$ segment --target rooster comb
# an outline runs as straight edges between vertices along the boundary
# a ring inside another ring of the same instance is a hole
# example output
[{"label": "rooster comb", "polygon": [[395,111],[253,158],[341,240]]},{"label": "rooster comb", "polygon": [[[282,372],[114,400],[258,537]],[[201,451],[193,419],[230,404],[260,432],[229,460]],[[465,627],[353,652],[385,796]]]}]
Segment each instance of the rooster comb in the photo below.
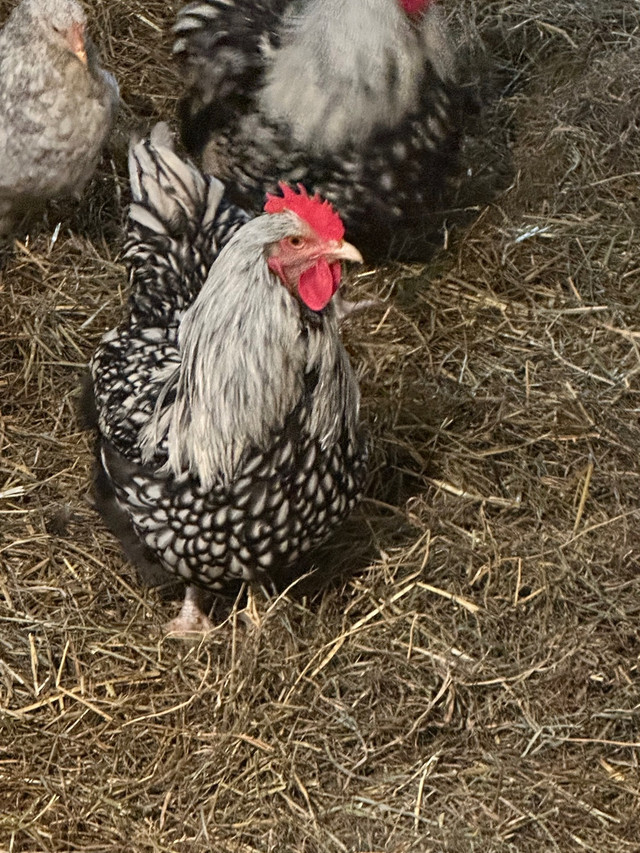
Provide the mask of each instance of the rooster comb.
[{"label": "rooster comb", "polygon": [[343,240],[345,229],[340,217],[328,201],[323,201],[318,194],[310,196],[302,184],[298,184],[297,190],[282,182],[278,185],[283,195],[267,194],[264,210],[269,214],[291,211],[307,222],[310,227],[324,240]]},{"label": "rooster comb", "polygon": [[400,3],[408,15],[416,15],[423,11],[427,11],[433,0],[400,0]]}]

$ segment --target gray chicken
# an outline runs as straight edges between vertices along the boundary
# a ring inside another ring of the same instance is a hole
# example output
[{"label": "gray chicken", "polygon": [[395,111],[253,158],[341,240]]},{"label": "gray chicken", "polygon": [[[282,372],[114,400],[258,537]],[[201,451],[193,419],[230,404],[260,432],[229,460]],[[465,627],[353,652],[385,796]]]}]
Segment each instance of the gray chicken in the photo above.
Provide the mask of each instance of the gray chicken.
[{"label": "gray chicken", "polygon": [[110,131],[119,104],[119,90],[115,78],[100,67],[96,51],[86,31],[87,22],[84,11],[76,0],[23,0],[12,12],[0,34],[0,235],[10,233],[22,216],[53,198],[79,195],[94,172],[102,147]]},{"label": "gray chicken", "polygon": [[98,430],[96,491],[97,507],[143,575],[179,576],[189,586],[181,615],[169,625],[172,632],[185,633],[206,628],[209,622],[198,609],[198,587],[222,591],[242,581],[269,578],[274,571],[291,566],[328,536],[360,498],[366,473],[367,448],[359,422],[359,388],[340,338],[333,298],[339,289],[342,260],[361,261],[360,252],[343,240],[344,226],[328,203],[282,185],[282,195],[268,197],[264,214],[252,220],[224,200],[222,183],[204,176],[174,153],[160,125],[149,140],[136,143],[129,156],[133,197],[125,258],[132,272],[128,319],[103,338],[91,362],[91,387],[86,398]]}]

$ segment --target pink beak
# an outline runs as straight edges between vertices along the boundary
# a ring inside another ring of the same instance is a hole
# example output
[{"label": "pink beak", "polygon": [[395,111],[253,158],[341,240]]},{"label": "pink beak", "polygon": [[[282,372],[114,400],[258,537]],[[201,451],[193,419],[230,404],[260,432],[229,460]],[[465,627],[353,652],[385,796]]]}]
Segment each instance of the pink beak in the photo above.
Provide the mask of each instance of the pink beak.
[{"label": "pink beak", "polygon": [[72,53],[85,65],[87,64],[87,57],[84,34],[85,24],[74,22],[65,34],[67,42]]}]

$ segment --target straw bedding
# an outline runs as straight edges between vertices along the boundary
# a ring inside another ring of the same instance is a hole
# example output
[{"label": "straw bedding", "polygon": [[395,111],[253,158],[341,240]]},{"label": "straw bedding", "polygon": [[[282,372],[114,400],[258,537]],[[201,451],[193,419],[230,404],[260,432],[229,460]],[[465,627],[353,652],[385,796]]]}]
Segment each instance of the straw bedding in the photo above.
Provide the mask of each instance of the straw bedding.
[{"label": "straw bedding", "polygon": [[[640,175],[640,12],[635,2],[591,0],[450,1],[445,6],[469,37],[483,37],[502,94],[487,107],[487,145],[507,146],[513,176],[508,187],[465,228],[455,229],[429,266],[386,266],[353,278],[351,293],[387,299],[386,309],[349,322],[344,334],[358,372],[375,444],[373,476],[366,500],[339,536],[314,558],[333,579],[321,586],[312,575],[287,593],[253,590],[245,600],[218,606],[218,628],[198,644],[165,639],[160,629],[177,605],[142,587],[89,504],[92,439],[76,418],[79,379],[94,345],[121,316],[127,286],[119,254],[127,197],[125,156],[128,134],[173,115],[178,87],[166,35],[179,3],[91,0],[93,27],[107,66],[118,75],[127,107],[89,194],[80,206],[58,204],[4,258],[0,287],[0,851],[83,850],[376,853],[638,851],[640,842],[640,573],[640,508],[638,179]],[[0,0],[0,21],[13,4]]]}]

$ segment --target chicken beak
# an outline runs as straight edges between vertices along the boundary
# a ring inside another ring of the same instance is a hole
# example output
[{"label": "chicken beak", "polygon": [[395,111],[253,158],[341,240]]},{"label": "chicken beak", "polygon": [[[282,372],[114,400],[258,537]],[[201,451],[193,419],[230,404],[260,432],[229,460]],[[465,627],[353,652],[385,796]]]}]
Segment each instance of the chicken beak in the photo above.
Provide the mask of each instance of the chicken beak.
[{"label": "chicken beak", "polygon": [[345,241],[335,242],[335,248],[332,248],[328,254],[327,252],[327,260],[334,261],[349,261],[357,263],[363,263],[363,257],[357,248],[353,245]]},{"label": "chicken beak", "polygon": [[66,33],[67,42],[72,53],[85,65],[87,65],[87,56],[84,32],[84,24],[74,22]]}]

